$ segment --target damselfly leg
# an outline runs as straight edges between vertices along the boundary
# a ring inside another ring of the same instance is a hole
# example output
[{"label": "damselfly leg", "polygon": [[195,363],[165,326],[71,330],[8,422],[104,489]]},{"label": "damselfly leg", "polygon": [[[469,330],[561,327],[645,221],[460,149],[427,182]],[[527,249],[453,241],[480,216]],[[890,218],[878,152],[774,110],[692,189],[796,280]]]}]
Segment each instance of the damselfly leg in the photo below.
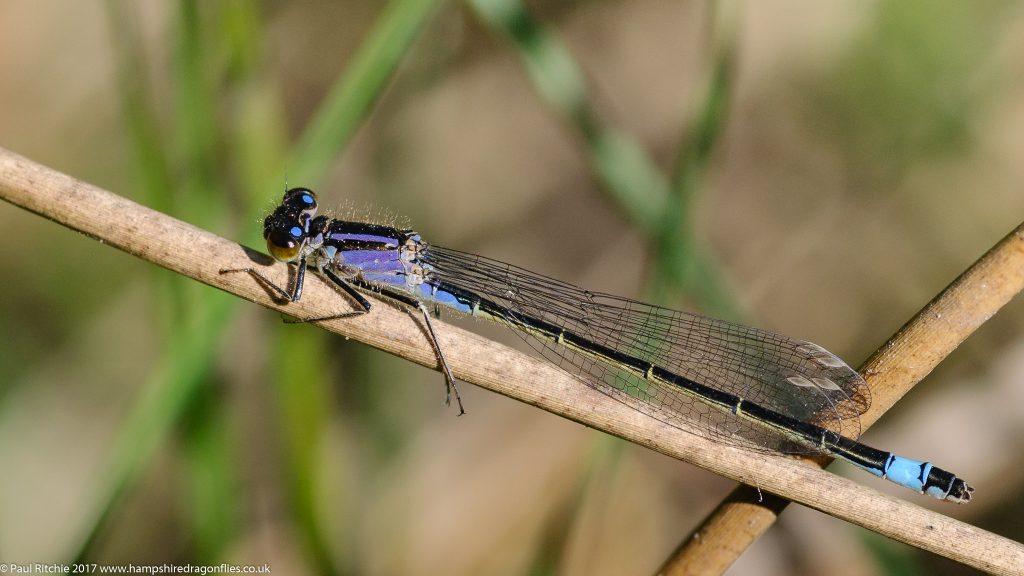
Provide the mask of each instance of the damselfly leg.
[{"label": "damselfly leg", "polygon": [[[433,327],[428,310],[425,305],[415,299],[390,290],[376,290],[381,294],[404,305],[405,309],[415,320],[418,316],[414,309],[420,312],[426,328],[426,334],[435,353],[446,383],[445,405],[450,407],[453,394],[456,400],[460,416],[466,413],[462,403],[456,381],[446,359]],[[282,319],[287,323],[312,323],[330,320],[349,318],[366,314],[372,309],[372,304],[351,284],[329,268],[318,269],[336,288],[356,304],[357,309],[327,316],[292,320]],[[261,272],[253,268],[225,269],[220,270],[219,274],[240,273],[247,273],[289,302],[297,302],[301,297],[307,263],[304,257],[298,261],[295,279],[291,290],[282,288]]]}]

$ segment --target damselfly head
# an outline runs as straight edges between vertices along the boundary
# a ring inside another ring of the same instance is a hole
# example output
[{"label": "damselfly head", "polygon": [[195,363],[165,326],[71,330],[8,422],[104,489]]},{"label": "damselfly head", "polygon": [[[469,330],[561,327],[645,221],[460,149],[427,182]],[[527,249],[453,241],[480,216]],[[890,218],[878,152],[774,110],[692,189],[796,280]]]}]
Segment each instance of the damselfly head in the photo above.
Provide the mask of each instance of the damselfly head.
[{"label": "damselfly head", "polygon": [[309,224],[317,209],[316,196],[312,191],[304,188],[293,188],[285,193],[281,204],[264,220],[264,234],[270,254],[279,261],[292,261],[298,258],[309,235]]}]

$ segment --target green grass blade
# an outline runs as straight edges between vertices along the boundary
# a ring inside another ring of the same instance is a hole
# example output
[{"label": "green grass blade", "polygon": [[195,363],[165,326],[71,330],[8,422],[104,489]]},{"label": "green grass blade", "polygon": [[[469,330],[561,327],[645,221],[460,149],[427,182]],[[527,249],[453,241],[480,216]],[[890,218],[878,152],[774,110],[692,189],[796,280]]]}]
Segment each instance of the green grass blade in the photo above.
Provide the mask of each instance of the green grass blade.
[{"label": "green grass blade", "polygon": [[351,139],[358,127],[363,123],[413,41],[439,3],[435,0],[393,0],[385,9],[342,76],[337,81],[295,146],[287,164],[289,177],[315,188],[332,161]]},{"label": "green grass blade", "polygon": [[568,50],[554,32],[535,20],[519,0],[469,0],[470,4],[485,23],[512,41],[528,75],[544,102],[568,120],[583,139],[589,161],[607,193],[626,215],[648,234],[658,229],[662,220],[662,213],[669,195],[667,178],[660,172],[639,144],[625,134],[602,123],[590,105],[583,74]]},{"label": "green grass blade", "polygon": [[651,291],[656,298],[665,301],[677,301],[686,293],[692,295],[701,309],[720,317],[739,319],[740,315],[712,255],[695,234],[694,207],[703,188],[713,149],[723,132],[730,106],[735,55],[734,43],[736,15],[713,9],[710,14],[711,43],[711,68],[706,77],[702,96],[692,124],[695,128],[683,135],[661,225],[655,237],[656,264],[653,268]]},{"label": "green grass blade", "polygon": [[185,410],[204,384],[222,333],[236,299],[226,294],[207,289],[211,294],[208,308],[202,316],[204,322],[194,327],[195,331],[183,332],[169,346],[170,351],[142,386],[139,399],[115,440],[105,478],[101,484],[100,508],[97,513],[97,520],[91,526],[76,556],[75,563],[81,562],[86,558],[124,493],[138,482],[157,449],[171,432]]}]

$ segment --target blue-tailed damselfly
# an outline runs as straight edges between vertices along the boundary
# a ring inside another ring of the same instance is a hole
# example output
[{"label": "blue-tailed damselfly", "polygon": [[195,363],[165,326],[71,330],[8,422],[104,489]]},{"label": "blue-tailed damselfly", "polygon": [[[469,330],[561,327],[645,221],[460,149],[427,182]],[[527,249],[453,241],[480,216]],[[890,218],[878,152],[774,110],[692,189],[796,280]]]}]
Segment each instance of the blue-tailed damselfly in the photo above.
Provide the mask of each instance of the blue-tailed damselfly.
[{"label": "blue-tailed damselfly", "polygon": [[276,285],[254,268],[221,271],[251,273],[289,301],[299,301],[307,267],[327,278],[358,307],[330,319],[366,313],[372,306],[359,290],[379,294],[400,303],[423,319],[446,381],[448,403],[454,393],[461,414],[463,410],[456,383],[435,336],[427,304],[469,315],[484,317],[510,326],[544,357],[585,384],[652,417],[692,433],[695,423],[701,434],[752,450],[791,453],[822,453],[842,459],[903,486],[937,498],[957,502],[969,502],[974,488],[953,474],[930,464],[901,457],[858,442],[861,415],[870,406],[870,391],[861,376],[840,359],[818,345],[747,326],[660,307],[581,288],[498,261],[425,243],[414,231],[383,225],[344,221],[317,214],[316,194],[305,188],[288,189],[280,205],[263,222],[268,249],[276,259],[297,264],[296,278],[290,291]]}]

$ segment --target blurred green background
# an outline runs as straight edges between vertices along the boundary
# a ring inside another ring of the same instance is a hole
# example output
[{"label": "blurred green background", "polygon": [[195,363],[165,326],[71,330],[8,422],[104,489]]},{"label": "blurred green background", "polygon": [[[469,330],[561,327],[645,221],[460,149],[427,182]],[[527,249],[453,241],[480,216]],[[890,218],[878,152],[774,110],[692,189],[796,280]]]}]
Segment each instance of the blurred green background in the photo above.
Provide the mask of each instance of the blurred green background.
[{"label": "blurred green background", "polygon": [[[310,185],[336,213],[412,225],[430,242],[500,258],[577,284],[747,322],[820,343],[856,365],[953,278],[1022,220],[1024,213],[1024,8],[1017,2],[832,1],[725,2],[429,2],[99,2],[7,0],[0,9],[0,146],[261,250],[259,221],[287,185]],[[277,315],[154,267],[3,203],[0,396],[0,562],[269,563],[276,574],[622,574],[650,572],[733,485],[719,477],[464,384],[467,417],[444,408],[441,375],[306,326],[283,326]],[[977,500],[961,508],[915,496],[857,471],[851,478],[1018,540],[1024,538],[1024,304],[1016,300],[988,323],[865,436],[869,443],[954,470],[978,487]],[[966,569],[794,505],[731,569],[730,574],[957,574]]]}]

